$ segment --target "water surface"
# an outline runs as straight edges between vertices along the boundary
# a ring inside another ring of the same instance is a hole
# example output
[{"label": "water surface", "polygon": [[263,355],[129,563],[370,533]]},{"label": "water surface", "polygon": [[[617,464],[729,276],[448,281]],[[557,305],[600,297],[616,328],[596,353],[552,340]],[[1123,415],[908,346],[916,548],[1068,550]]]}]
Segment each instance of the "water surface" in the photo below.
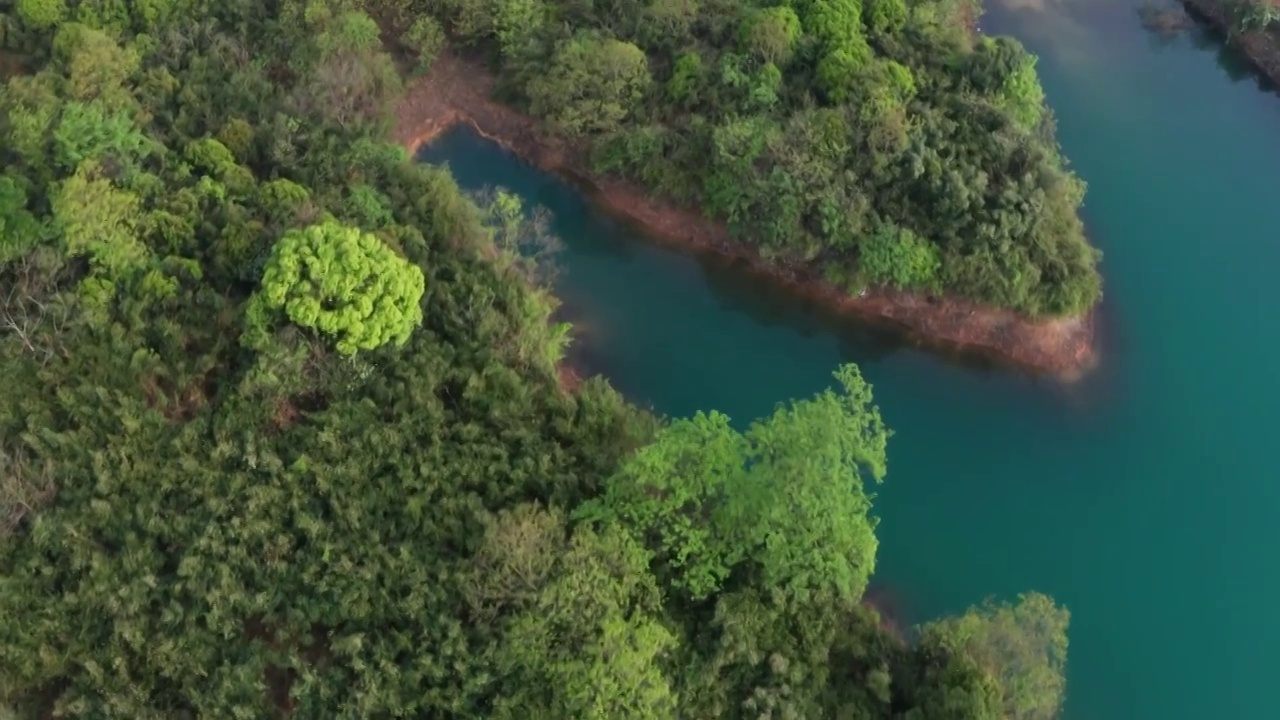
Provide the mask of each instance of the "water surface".
[{"label": "water surface", "polygon": [[1072,387],[924,353],[838,319],[717,263],[684,256],[642,239],[621,223],[595,211],[573,187],[523,164],[465,130],[452,131],[424,152],[425,160],[450,164],[463,187],[505,186],[555,213],[553,229],[566,243],[557,290],[580,333],[574,360],[608,376],[627,396],[672,416],[716,407],[743,423],[789,398],[804,397],[828,385],[834,365],[851,360],[863,367],[891,428],[890,473],[877,498],[881,552],[875,582],[886,587],[912,622],[959,611],[989,594],[1006,597],[1031,588],[1048,592],[1073,610],[1067,720],[1220,720],[1273,717],[1274,651],[1280,640],[1276,547],[1280,545],[1280,486],[1271,451],[1280,421],[1280,382],[1270,362],[1280,351],[1280,314],[1274,310],[1275,273],[1280,261],[1276,187],[1280,186],[1280,103],[1230,56],[1199,35],[1160,42],[1142,30],[1129,0],[1007,1],[982,19],[983,30],[1015,34],[1041,56],[1040,68],[1066,153],[1090,186],[1085,216],[1105,258],[1107,327],[1100,370]]}]

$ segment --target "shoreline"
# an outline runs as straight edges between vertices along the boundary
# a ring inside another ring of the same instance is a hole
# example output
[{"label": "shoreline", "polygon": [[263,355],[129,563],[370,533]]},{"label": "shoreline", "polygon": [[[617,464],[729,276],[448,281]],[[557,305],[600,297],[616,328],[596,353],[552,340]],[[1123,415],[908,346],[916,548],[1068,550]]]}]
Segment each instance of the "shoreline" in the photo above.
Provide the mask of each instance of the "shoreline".
[{"label": "shoreline", "polygon": [[594,201],[609,212],[632,221],[652,237],[682,250],[711,253],[747,266],[753,273],[773,279],[797,294],[848,315],[893,325],[911,342],[932,349],[977,354],[1068,382],[1078,379],[1095,366],[1094,325],[1096,310],[1083,316],[1032,322],[1007,310],[986,307],[952,297],[930,298],[920,294],[875,288],[858,298],[809,271],[766,261],[745,244],[732,240],[723,224],[706,218],[694,208],[680,207],[656,197],[634,183],[613,178],[598,178],[588,171],[579,149],[544,134],[537,120],[492,99],[493,77],[485,68],[446,52],[433,63],[429,72],[408,82],[396,114],[394,138],[413,153],[459,123],[469,125],[475,132],[543,170],[559,174],[587,188]]},{"label": "shoreline", "polygon": [[1233,22],[1223,0],[1180,0],[1193,18],[1201,21],[1215,31],[1224,35],[1225,42],[1239,50],[1261,74],[1276,86],[1280,88],[1280,38],[1266,31],[1256,30],[1233,32]]}]

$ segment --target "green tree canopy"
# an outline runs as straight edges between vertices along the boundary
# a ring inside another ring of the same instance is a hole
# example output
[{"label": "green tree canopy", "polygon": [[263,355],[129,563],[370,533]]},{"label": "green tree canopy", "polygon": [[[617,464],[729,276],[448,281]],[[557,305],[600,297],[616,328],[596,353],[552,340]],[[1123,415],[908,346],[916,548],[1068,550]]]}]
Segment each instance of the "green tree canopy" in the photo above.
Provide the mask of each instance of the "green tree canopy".
[{"label": "green tree canopy", "polygon": [[926,625],[922,630],[923,640],[944,646],[971,659],[992,678],[998,690],[1003,717],[1012,720],[1052,720],[1059,716],[1065,693],[1065,670],[1067,650],[1067,633],[1070,617],[1068,610],[1055,604],[1049,597],[1039,593],[1029,593],[1020,596],[1016,604],[987,602],[959,617],[946,619]]},{"label": "green tree canopy", "polygon": [[508,625],[504,643],[495,649],[495,663],[506,675],[508,689],[497,703],[497,718],[551,717],[660,719],[672,716],[675,700],[659,663],[675,645],[675,637],[656,620],[661,607],[659,591],[648,571],[648,554],[618,527],[607,527],[600,533],[579,527],[568,540],[563,514],[523,504],[486,520],[487,532],[473,568],[467,573],[464,587],[478,618],[491,623],[503,613]]},{"label": "green tree canopy", "polygon": [[674,422],[607,482],[604,496],[579,510],[581,518],[620,522],[654,550],[658,574],[696,600],[717,591],[736,570],[758,577],[766,586],[784,588],[801,596],[818,591],[848,598],[860,596],[873,569],[876,545],[863,478],[883,479],[887,432],[871,399],[870,388],[851,364],[835,373],[841,388],[778,409],[771,417],[757,421],[743,434],[734,430],[719,412]]},{"label": "green tree canopy", "polygon": [[292,322],[334,336],[338,351],[349,356],[359,350],[370,350],[389,342],[404,343],[422,320],[420,301],[425,289],[425,279],[420,269],[399,256],[375,236],[333,221],[327,221],[304,229],[288,231],[276,244],[264,271],[259,298],[264,307],[282,310]]},{"label": "green tree canopy", "polygon": [[941,264],[939,251],[933,244],[908,230],[888,225],[883,225],[876,228],[859,246],[859,266],[869,282],[880,285],[888,285],[902,289],[920,289],[931,290],[936,288]]}]

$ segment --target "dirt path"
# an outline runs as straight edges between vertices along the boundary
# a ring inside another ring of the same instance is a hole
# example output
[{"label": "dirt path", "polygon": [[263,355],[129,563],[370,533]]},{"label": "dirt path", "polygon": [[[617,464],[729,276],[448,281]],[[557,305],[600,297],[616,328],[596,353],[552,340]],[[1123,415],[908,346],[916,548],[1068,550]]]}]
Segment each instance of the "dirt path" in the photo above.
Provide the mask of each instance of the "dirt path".
[{"label": "dirt path", "polygon": [[429,74],[410,81],[397,114],[396,139],[414,151],[460,121],[468,123],[480,133],[543,169],[569,175],[594,187],[596,199],[604,208],[635,221],[656,238],[681,247],[717,253],[745,262],[755,271],[788,285],[794,292],[859,317],[888,322],[902,328],[911,341],[933,348],[977,353],[1067,380],[1075,380],[1095,364],[1093,315],[1033,323],[1009,311],[988,308],[953,298],[931,299],[919,294],[875,289],[858,298],[804,270],[781,267],[760,258],[749,247],[731,240],[723,224],[706,219],[700,212],[657,199],[635,184],[608,178],[590,178],[579,149],[542,134],[536,120],[490,99],[494,78],[480,65],[446,53],[435,62]]}]

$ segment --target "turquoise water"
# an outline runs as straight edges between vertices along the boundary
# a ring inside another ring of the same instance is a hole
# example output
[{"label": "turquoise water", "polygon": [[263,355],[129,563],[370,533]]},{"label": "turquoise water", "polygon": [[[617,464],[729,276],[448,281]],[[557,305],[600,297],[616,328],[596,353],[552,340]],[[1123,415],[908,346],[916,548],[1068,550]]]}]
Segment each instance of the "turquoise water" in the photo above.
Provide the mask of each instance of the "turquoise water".
[{"label": "turquoise water", "polygon": [[1274,276],[1280,264],[1280,195],[1280,102],[1213,44],[1195,36],[1159,42],[1140,28],[1134,5],[1116,0],[1010,1],[984,17],[983,30],[1015,34],[1041,55],[1041,72],[1067,154],[1090,185],[1085,217],[1107,260],[1101,369],[1073,387],[921,352],[839,320],[720,264],[672,253],[598,212],[572,187],[522,164],[467,131],[453,131],[426,151],[427,161],[449,162],[463,187],[502,185],[555,212],[554,230],[567,242],[557,291],[579,330],[573,360],[605,375],[633,399],[672,416],[715,407],[744,422],[788,398],[806,396],[825,386],[836,363],[855,360],[864,370],[891,427],[890,474],[877,499],[882,544],[876,582],[897,612],[912,623],[960,610],[990,594],[1007,597],[1031,588],[1051,593],[1073,611],[1068,720],[1223,720],[1274,717],[1272,648],[1280,641],[1280,616],[1272,608],[1280,585],[1280,490],[1271,452],[1280,423],[1280,381],[1266,358],[1280,353],[1280,314],[1273,309]]}]

